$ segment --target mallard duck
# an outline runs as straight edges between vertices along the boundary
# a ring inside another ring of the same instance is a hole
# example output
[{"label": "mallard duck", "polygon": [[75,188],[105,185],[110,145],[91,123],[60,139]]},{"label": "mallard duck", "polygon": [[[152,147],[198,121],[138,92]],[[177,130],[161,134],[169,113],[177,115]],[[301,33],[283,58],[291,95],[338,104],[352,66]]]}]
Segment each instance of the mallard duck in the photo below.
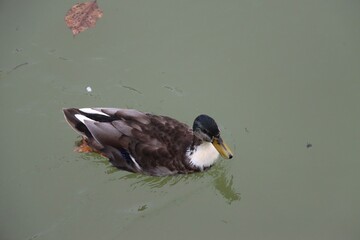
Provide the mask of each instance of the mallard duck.
[{"label": "mallard duck", "polygon": [[122,170],[156,176],[191,173],[196,172],[203,171],[211,167],[217,160],[219,153],[223,158],[230,159],[234,156],[231,151],[220,136],[220,131],[214,119],[204,114],[198,116],[194,121],[192,129],[187,125],[167,116],[161,116],[142,112],[132,109],[100,108],[69,108],[63,110],[66,120],[73,129],[82,135],[84,144],[90,151],[97,152],[108,158],[113,165]]}]

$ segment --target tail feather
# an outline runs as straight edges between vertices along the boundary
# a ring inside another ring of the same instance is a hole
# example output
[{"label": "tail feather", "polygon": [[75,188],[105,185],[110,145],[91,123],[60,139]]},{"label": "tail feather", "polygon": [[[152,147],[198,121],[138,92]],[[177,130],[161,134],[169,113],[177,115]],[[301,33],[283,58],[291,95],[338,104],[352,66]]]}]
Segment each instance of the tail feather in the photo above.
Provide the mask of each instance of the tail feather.
[{"label": "tail feather", "polygon": [[66,108],[68,109],[63,109],[64,115],[66,120],[73,129],[80,134],[87,138],[89,138],[92,136],[90,132],[83,122],[82,124],[82,122],[79,119],[74,116],[77,114],[82,114],[82,112],[75,108]]}]

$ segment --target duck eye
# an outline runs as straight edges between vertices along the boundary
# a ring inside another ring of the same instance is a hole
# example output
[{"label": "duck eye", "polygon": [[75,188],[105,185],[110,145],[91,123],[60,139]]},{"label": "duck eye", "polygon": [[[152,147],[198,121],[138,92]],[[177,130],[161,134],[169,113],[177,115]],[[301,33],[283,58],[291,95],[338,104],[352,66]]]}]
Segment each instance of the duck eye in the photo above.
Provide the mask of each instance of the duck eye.
[{"label": "duck eye", "polygon": [[202,129],[202,133],[203,132],[207,134],[210,132],[206,129]]}]

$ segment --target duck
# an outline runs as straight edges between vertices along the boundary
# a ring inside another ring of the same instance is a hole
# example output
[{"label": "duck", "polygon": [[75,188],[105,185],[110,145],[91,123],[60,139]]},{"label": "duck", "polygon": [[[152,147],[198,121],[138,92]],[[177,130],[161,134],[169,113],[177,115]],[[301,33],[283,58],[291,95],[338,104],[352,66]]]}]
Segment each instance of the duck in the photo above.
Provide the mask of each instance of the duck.
[{"label": "duck", "polygon": [[66,120],[73,129],[82,136],[82,142],[79,147],[79,152],[93,152],[98,153],[109,159],[112,165],[119,169],[131,172],[154,176],[163,176],[179,174],[186,174],[205,171],[213,166],[218,160],[219,154],[225,159],[232,159],[233,153],[220,136],[220,130],[215,120],[206,114],[202,114],[196,117],[192,127],[173,118],[139,111],[134,109],[108,108],[64,108],[63,112]]}]

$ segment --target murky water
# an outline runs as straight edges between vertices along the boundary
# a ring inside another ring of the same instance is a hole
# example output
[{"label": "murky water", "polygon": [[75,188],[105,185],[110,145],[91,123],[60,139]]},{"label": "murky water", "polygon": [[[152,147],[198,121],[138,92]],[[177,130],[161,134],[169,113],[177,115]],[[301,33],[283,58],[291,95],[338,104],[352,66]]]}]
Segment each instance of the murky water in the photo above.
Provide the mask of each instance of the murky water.
[{"label": "murky water", "polygon": [[[0,132],[0,193],[0,239],[298,239],[360,239],[360,173],[360,67],[360,1],[97,1],[105,14],[95,27],[73,38],[62,18],[75,1],[18,1],[2,0],[0,4]],[[199,113],[206,113],[214,117],[221,126],[224,138],[235,153],[234,159],[222,161],[208,172],[193,175],[158,178],[138,175],[116,170],[104,158],[91,154],[80,154],[72,151],[77,135],[65,122],[61,111],[62,107],[92,107],[127,107],[174,117],[190,124]],[[87,87],[93,88],[91,94],[86,91]]]}]

